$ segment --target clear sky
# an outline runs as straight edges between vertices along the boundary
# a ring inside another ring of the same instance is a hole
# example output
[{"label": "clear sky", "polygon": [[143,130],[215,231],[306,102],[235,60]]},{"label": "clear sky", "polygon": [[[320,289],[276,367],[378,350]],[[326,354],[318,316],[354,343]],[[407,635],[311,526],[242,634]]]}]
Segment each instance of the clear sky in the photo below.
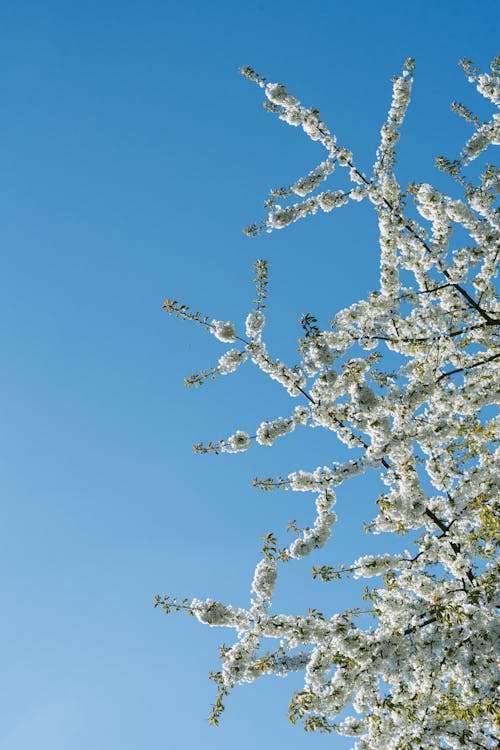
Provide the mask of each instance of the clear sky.
[{"label": "clear sky", "polygon": [[[1,413],[0,451],[1,709],[0,746],[6,750],[135,750],[152,747],[261,748],[344,748],[351,743],[291,728],[284,715],[298,680],[269,679],[234,691],[218,731],[205,721],[215,692],[206,672],[218,668],[217,647],[232,636],[179,615],[167,616],[151,607],[154,593],[216,598],[246,607],[262,533],[283,533],[289,519],[312,520],[312,495],[262,494],[251,488],[251,478],[316,467],[344,455],[335,440],[299,430],[271,450],[260,447],[239,456],[194,456],[192,443],[228,436],[238,427],[251,432],[262,420],[288,414],[295,403],[251,367],[195,391],[182,388],[183,376],[216,363],[225,346],[201,331],[168,318],[159,307],[171,295],[216,318],[242,323],[253,296],[251,265],[258,256],[270,262],[269,339],[272,353],[293,363],[299,315],[311,310],[321,322],[377,285],[377,238],[374,216],[356,205],[250,241],[240,229],[261,217],[267,191],[305,174],[323,158],[322,149],[262,110],[262,93],[237,73],[247,63],[272,80],[284,82],[304,103],[314,105],[367,172],[370,168],[391,94],[390,79],[409,55],[417,58],[416,84],[400,148],[401,182],[432,180],[435,155],[455,156],[470,131],[448,108],[456,97],[481,111],[482,104],[455,63],[466,55],[483,68],[498,51],[500,9],[497,2],[450,0],[438,2],[254,2],[203,2],[4,0],[0,10],[0,73]],[[326,552],[286,570],[275,609],[296,614],[314,605],[329,614],[356,601],[360,586],[310,582],[310,564],[349,561],[365,552],[385,548],[386,539],[364,537],[360,522],[374,516],[375,481],[365,478],[338,493],[339,524]]]}]

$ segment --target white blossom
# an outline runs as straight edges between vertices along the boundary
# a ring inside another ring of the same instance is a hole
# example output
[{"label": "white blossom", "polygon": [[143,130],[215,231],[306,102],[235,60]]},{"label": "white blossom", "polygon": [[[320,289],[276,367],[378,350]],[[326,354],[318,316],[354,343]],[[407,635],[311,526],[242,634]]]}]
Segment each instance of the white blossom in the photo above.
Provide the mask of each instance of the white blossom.
[{"label": "white blossom", "polygon": [[239,452],[247,450],[250,446],[251,442],[250,436],[246,432],[242,431],[238,431],[227,439],[227,443],[226,452]]},{"label": "white blossom", "polygon": [[266,86],[265,92],[267,97],[273,104],[280,105],[287,108],[294,107],[299,104],[298,100],[288,94],[285,87],[281,84],[275,84],[271,83]]},{"label": "white blossom", "polygon": [[297,195],[303,197],[314,190],[314,189],[334,171],[334,162],[329,159],[320,164],[316,169],[290,186],[291,191]]},{"label": "white blossom", "polygon": [[266,446],[271,446],[278,438],[287,433],[293,431],[295,424],[291,419],[279,418],[275,420],[263,422],[257,430],[256,439],[259,444]]},{"label": "white blossom", "polygon": [[252,584],[251,589],[257,596],[258,600],[262,601],[270,599],[273,591],[276,584],[278,572],[277,564],[275,560],[270,560],[265,558],[260,561],[256,567]]},{"label": "white blossom", "polygon": [[239,365],[247,358],[247,354],[236,349],[231,349],[219,358],[218,367],[222,374],[228,374],[236,370]]},{"label": "white blossom", "polygon": [[211,329],[216,338],[223,342],[231,343],[235,341],[236,337],[236,331],[233,323],[229,321],[224,322],[222,321],[213,320],[212,323],[213,328]]},{"label": "white blossom", "polygon": [[335,208],[343,205],[347,202],[347,198],[342,191],[331,192],[331,191],[321,193],[318,197],[318,202],[323,211],[328,212]]},{"label": "white blossom", "polygon": [[254,338],[260,334],[265,324],[265,317],[263,313],[259,311],[253,311],[249,313],[246,319],[246,335],[251,338]]},{"label": "white blossom", "polygon": [[306,425],[310,417],[310,410],[307,406],[300,405],[294,408],[293,415],[293,419],[296,424]]}]

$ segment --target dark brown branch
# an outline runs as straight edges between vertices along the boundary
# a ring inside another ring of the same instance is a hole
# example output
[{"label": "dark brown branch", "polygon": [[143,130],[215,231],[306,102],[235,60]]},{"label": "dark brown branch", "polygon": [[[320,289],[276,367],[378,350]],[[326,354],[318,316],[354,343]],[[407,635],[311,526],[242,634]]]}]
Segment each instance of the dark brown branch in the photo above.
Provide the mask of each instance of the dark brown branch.
[{"label": "dark brown branch", "polygon": [[428,337],[404,337],[392,338],[388,336],[375,335],[371,336],[364,336],[352,337],[353,341],[370,340],[375,340],[386,341],[392,343],[400,342],[409,343],[420,343],[429,342],[434,343],[438,340],[446,337],[451,338],[467,333],[470,331],[485,327],[487,323],[481,323],[454,331],[447,332]]},{"label": "dark brown branch", "polygon": [[432,616],[426,620],[414,626],[409,627],[405,629],[403,634],[406,635],[410,634],[420,628],[437,621],[437,617],[436,616]]},{"label": "dark brown branch", "polygon": [[[424,512],[443,532],[443,534],[440,538],[446,536],[453,522],[446,526],[433,511],[428,508],[426,508]],[[460,554],[461,550],[460,545],[455,542],[448,540],[451,547],[453,551],[456,555]],[[472,583],[475,581],[475,577],[470,568],[466,572],[467,577],[470,583]]]},{"label": "dark brown branch", "polygon": [[414,293],[418,294],[428,294],[433,293],[446,288],[453,287],[456,285],[454,284],[449,282],[436,287],[435,287],[431,289],[419,290]]},{"label": "dark brown branch", "polygon": [[447,377],[461,372],[465,372],[494,360],[500,358],[500,352],[485,359],[468,366],[461,368],[457,368],[453,370],[443,373],[439,376],[436,382],[438,382]]}]

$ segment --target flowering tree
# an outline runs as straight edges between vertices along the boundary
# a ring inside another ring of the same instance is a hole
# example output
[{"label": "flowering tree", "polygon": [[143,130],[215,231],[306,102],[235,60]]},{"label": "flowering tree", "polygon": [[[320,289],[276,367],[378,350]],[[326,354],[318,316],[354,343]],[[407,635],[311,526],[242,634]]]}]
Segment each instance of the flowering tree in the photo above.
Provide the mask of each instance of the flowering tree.
[{"label": "flowering tree", "polygon": [[[270,83],[248,67],[241,72],[262,89],[269,110],[325,147],[326,157],[317,168],[288,187],[271,192],[266,220],[245,230],[249,235],[280,229],[308,215],[339,208],[349,201],[369,201],[378,215],[381,278],[378,291],[334,315],[328,330],[321,330],[312,314],[302,318],[303,338],[299,340],[300,360],[293,368],[272,357],[264,341],[267,262],[255,262],[256,298],[246,320],[244,335],[232,322],[212,320],[170,298],[163,304],[168,313],[197,323],[222,342],[233,345],[212,369],[187,377],[186,385],[200,385],[208,378],[233,372],[247,359],[277,382],[299,403],[288,416],[261,423],[253,436],[239,430],[225,440],[194,446],[198,452],[233,453],[249,449],[253,441],[268,446],[297,427],[320,427],[333,432],[353,453],[353,459],[279,477],[254,480],[256,487],[314,493],[316,517],[288,546],[280,547],[274,534],[267,535],[251,586],[252,598],[248,610],[217,602],[156,597],[155,603],[166,611],[184,609],[207,625],[233,627],[237,637],[233,647],[222,649],[222,670],[211,674],[219,689],[210,722],[218,724],[224,697],[235,684],[256,680],[260,675],[305,671],[304,688],[292,697],[288,716],[294,724],[299,718],[307,729],[353,736],[356,750],[499,747],[498,671],[495,653],[500,635],[497,550],[500,515],[500,423],[493,409],[499,393],[500,307],[494,285],[500,249],[500,217],[494,201],[500,190],[500,171],[489,163],[473,184],[464,169],[493,143],[500,144],[500,115],[482,123],[461,103],[451,107],[470,122],[473,132],[458,159],[439,158],[436,166],[450,175],[462,198],[452,198],[428,184],[412,184],[403,192],[395,175],[395,147],[411,95],[414,61],[409,59],[393,82],[393,98],[371,175],[366,177],[347,148],[338,144],[315,108],[306,108],[280,84]],[[326,582],[346,576],[376,580],[365,592],[365,607],[327,615],[311,609],[305,617],[271,613],[271,600],[281,566],[308,556],[328,541],[335,521],[335,487],[370,469],[378,470],[387,489],[375,499],[376,513],[367,530],[412,536],[416,550],[361,557],[338,567],[314,566],[313,576]],[[494,106],[500,103],[500,58],[495,58],[489,73],[480,74],[467,59],[461,62],[468,78]],[[349,170],[350,190],[316,190],[339,167]],[[277,649],[263,653],[262,639],[277,639]],[[299,196],[298,202],[281,205],[289,196]]]}]

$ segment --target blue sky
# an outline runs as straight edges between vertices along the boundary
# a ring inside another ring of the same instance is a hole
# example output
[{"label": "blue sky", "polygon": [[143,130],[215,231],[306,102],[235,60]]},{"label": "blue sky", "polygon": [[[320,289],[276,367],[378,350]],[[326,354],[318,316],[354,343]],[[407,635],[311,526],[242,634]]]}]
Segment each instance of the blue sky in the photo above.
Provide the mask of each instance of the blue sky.
[{"label": "blue sky", "polygon": [[[455,97],[480,111],[483,106],[455,64],[465,55],[484,68],[497,51],[499,11],[497,2],[273,2],[15,1],[0,8],[0,191],[2,396],[0,558],[3,613],[0,745],[8,750],[134,750],[145,747],[266,748],[282,742],[290,748],[349,746],[343,739],[311,735],[289,725],[284,715],[297,680],[267,679],[234,692],[219,730],[209,728],[206,718],[215,693],[206,673],[218,666],[217,646],[232,634],[152,609],[154,593],[217,598],[245,607],[263,533],[284,531],[289,518],[312,519],[312,501],[306,496],[261,494],[251,488],[251,477],[312,468],[343,456],[335,440],[300,430],[270,450],[259,448],[237,456],[194,456],[191,444],[253,428],[262,420],[288,414],[293,406],[279,388],[250,367],[195,391],[182,388],[183,376],[215,363],[225,347],[199,330],[169,319],[159,307],[171,295],[214,317],[242,322],[253,298],[251,263],[260,256],[270,260],[269,341],[273,354],[293,362],[300,315],[311,310],[324,323],[340,307],[351,303],[377,285],[377,239],[375,221],[363,204],[308,221],[280,233],[248,240],[240,229],[261,217],[268,189],[287,183],[313,168],[322,158],[321,148],[263,111],[261,92],[238,75],[239,66],[249,64],[270,79],[284,82],[305,103],[317,106],[341,142],[353,149],[360,165],[369,171],[391,95],[390,79],[409,55],[417,58],[416,84],[400,148],[401,182],[432,180],[435,155],[456,156],[468,134],[467,126],[448,110]],[[364,537],[360,521],[370,519],[378,483],[368,477],[339,492],[339,523],[327,552],[285,571],[275,606],[293,614],[314,605],[330,613],[355,601],[360,586],[310,582],[310,563],[348,561],[388,542]]]}]

